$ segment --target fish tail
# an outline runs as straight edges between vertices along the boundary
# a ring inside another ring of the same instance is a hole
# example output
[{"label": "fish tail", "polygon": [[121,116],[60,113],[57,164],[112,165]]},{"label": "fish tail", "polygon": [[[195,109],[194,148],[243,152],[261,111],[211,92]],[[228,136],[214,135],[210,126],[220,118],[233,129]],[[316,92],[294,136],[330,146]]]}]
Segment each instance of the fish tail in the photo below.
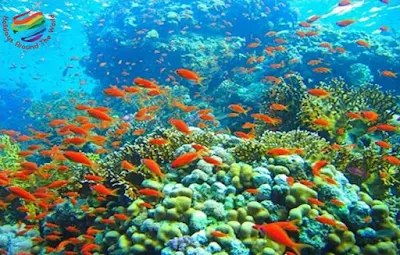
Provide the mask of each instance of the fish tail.
[{"label": "fish tail", "polygon": [[115,188],[117,189],[113,189],[112,192],[112,196],[119,196],[118,192],[120,191],[120,188]]},{"label": "fish tail", "polygon": [[305,248],[314,249],[314,247],[308,244],[297,243],[292,247],[291,248],[297,255],[301,255],[301,254],[300,250]]},{"label": "fish tail", "polygon": [[203,86],[205,85],[201,82],[205,79],[201,77],[199,77],[196,81],[197,84],[201,86]]}]

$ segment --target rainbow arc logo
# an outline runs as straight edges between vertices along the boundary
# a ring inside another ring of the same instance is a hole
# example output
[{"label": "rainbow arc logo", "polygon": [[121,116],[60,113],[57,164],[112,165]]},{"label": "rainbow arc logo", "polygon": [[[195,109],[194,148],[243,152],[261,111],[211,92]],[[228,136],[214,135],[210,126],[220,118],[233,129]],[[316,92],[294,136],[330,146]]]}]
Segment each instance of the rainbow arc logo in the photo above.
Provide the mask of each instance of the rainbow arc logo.
[{"label": "rainbow arc logo", "polygon": [[44,34],[46,30],[46,20],[42,12],[32,13],[29,9],[29,11],[18,15],[14,17],[12,22],[11,29],[13,30],[14,34],[18,34],[22,41],[27,42],[34,42],[41,39]]}]

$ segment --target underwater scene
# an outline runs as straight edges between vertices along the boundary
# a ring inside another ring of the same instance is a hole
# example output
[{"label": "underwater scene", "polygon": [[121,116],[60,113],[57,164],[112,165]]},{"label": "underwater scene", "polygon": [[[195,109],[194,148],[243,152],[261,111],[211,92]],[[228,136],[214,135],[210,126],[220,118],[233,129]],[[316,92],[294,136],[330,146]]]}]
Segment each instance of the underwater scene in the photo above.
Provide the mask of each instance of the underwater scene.
[{"label": "underwater scene", "polygon": [[0,8],[0,254],[9,255],[357,255],[395,255],[400,253],[400,0],[62,0],[1,0]]}]

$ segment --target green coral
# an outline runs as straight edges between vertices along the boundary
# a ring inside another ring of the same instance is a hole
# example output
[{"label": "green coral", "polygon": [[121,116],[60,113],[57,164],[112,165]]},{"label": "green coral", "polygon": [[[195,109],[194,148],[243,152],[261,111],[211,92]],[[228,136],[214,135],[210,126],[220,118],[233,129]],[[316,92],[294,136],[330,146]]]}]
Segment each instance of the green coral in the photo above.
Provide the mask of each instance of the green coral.
[{"label": "green coral", "polygon": [[[341,128],[345,130],[351,130],[350,132],[358,138],[365,134],[365,131],[368,127],[367,123],[357,120],[353,120],[347,117],[345,113],[353,112],[358,113],[362,111],[374,111],[379,114],[379,123],[385,123],[390,120],[395,113],[399,113],[400,109],[397,104],[399,97],[394,95],[390,92],[383,91],[379,85],[369,84],[365,84],[356,87],[348,85],[342,78],[334,78],[328,83],[321,82],[318,88],[323,89],[329,92],[331,96],[325,97],[317,97],[309,95],[305,95],[301,101],[300,106],[300,111],[298,115],[300,125],[320,132],[334,141],[339,143],[343,142],[344,137],[342,133],[337,131]],[[312,123],[315,119],[323,119],[329,122],[329,126],[319,126]]]},{"label": "green coral", "polygon": [[232,148],[232,154],[240,160],[246,162],[251,162],[260,160],[266,155],[267,151],[273,148],[291,148],[300,149],[302,156],[306,159],[314,161],[320,159],[329,159],[333,158],[334,154],[333,152],[323,152],[325,148],[329,147],[329,143],[325,139],[320,137],[315,133],[299,130],[293,130],[288,132],[277,132],[267,131],[260,137],[252,140],[244,141]]},{"label": "green coral", "polygon": [[0,135],[0,143],[4,148],[0,150],[0,169],[5,170],[13,170],[19,167],[19,163],[22,159],[21,158],[18,154],[20,152],[20,148],[18,144],[13,142],[12,142],[11,138],[7,135]]},{"label": "green coral", "polygon": [[[307,87],[305,85],[301,76],[297,74],[294,74],[286,79],[281,79],[282,83],[277,86],[272,86],[264,93],[262,101],[261,113],[268,115],[271,113],[270,108],[271,104],[282,104],[287,106],[287,111],[274,111],[274,117],[279,117],[282,121],[279,125],[279,129],[283,131],[287,131],[295,129],[298,125],[298,107],[306,94]],[[266,129],[266,124],[261,123],[257,128],[260,134]]]}]

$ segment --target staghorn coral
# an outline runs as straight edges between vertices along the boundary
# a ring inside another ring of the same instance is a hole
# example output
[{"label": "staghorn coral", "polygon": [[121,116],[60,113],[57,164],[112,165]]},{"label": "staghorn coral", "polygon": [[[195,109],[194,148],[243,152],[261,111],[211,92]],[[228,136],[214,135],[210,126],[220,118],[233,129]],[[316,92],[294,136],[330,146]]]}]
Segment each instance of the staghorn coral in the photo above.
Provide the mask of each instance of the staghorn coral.
[{"label": "staghorn coral", "polygon": [[[130,171],[126,170],[121,167],[121,163],[124,159],[135,165],[140,166],[142,158],[149,158],[158,162],[159,164],[164,163],[171,162],[174,157],[174,151],[185,144],[198,143],[204,146],[210,146],[216,143],[217,139],[212,132],[205,132],[200,130],[196,130],[189,136],[181,133],[172,128],[168,129],[160,128],[149,134],[138,138],[132,143],[127,143],[118,150],[108,155],[102,160],[95,159],[99,167],[95,170],[95,174],[105,178],[114,187],[119,187],[123,191],[126,198],[131,199],[136,198],[136,192],[139,186],[144,179],[148,179],[152,177],[150,173],[141,166],[134,171]],[[154,145],[147,142],[153,138],[162,138],[166,139],[170,142],[165,145]],[[80,173],[79,178],[82,180],[84,173],[94,173],[92,169],[77,166],[76,172]]]},{"label": "staghorn coral", "polygon": [[[300,111],[298,115],[300,125],[319,132],[334,141],[341,143],[344,137],[338,130],[342,128],[359,137],[365,134],[359,131],[368,128],[367,123],[360,121],[354,121],[347,117],[345,113],[352,112],[359,112],[369,110],[374,111],[379,114],[379,123],[385,123],[391,119],[394,114],[399,112],[400,108],[397,106],[398,96],[394,96],[389,92],[382,91],[380,86],[367,83],[357,87],[353,87],[348,84],[341,78],[334,78],[328,83],[321,82],[319,88],[324,89],[332,95],[328,97],[316,97],[309,95],[304,96],[300,104]],[[312,123],[315,119],[323,119],[329,122],[329,126],[318,126]]]},{"label": "staghorn coral", "polygon": [[20,166],[18,162],[22,160],[18,154],[19,150],[20,152],[20,148],[17,143],[13,143],[11,139],[8,135],[0,135],[0,144],[1,144],[5,147],[1,149],[0,150],[0,169],[4,170],[6,169],[10,170],[15,169]]},{"label": "staghorn coral", "polygon": [[[287,131],[295,129],[298,125],[298,107],[306,94],[307,88],[303,81],[303,78],[298,74],[293,74],[286,79],[280,79],[284,81],[281,84],[271,87],[264,93],[262,101],[261,113],[269,115],[271,112],[270,108],[271,104],[276,103],[286,105],[289,109],[286,111],[278,112],[277,110],[272,113],[276,116],[274,117],[279,117],[282,121],[279,126],[280,130]],[[257,128],[260,134],[265,130],[266,126],[262,124]]]},{"label": "staghorn coral", "polygon": [[299,130],[293,130],[288,132],[277,132],[267,131],[259,138],[242,142],[231,149],[233,154],[239,159],[243,161],[250,162],[257,160],[261,160],[268,150],[274,148],[295,148],[302,149],[304,154],[303,157],[310,160],[329,159],[333,157],[333,153],[323,153],[322,151],[330,145],[325,139],[320,137],[315,133]]}]

